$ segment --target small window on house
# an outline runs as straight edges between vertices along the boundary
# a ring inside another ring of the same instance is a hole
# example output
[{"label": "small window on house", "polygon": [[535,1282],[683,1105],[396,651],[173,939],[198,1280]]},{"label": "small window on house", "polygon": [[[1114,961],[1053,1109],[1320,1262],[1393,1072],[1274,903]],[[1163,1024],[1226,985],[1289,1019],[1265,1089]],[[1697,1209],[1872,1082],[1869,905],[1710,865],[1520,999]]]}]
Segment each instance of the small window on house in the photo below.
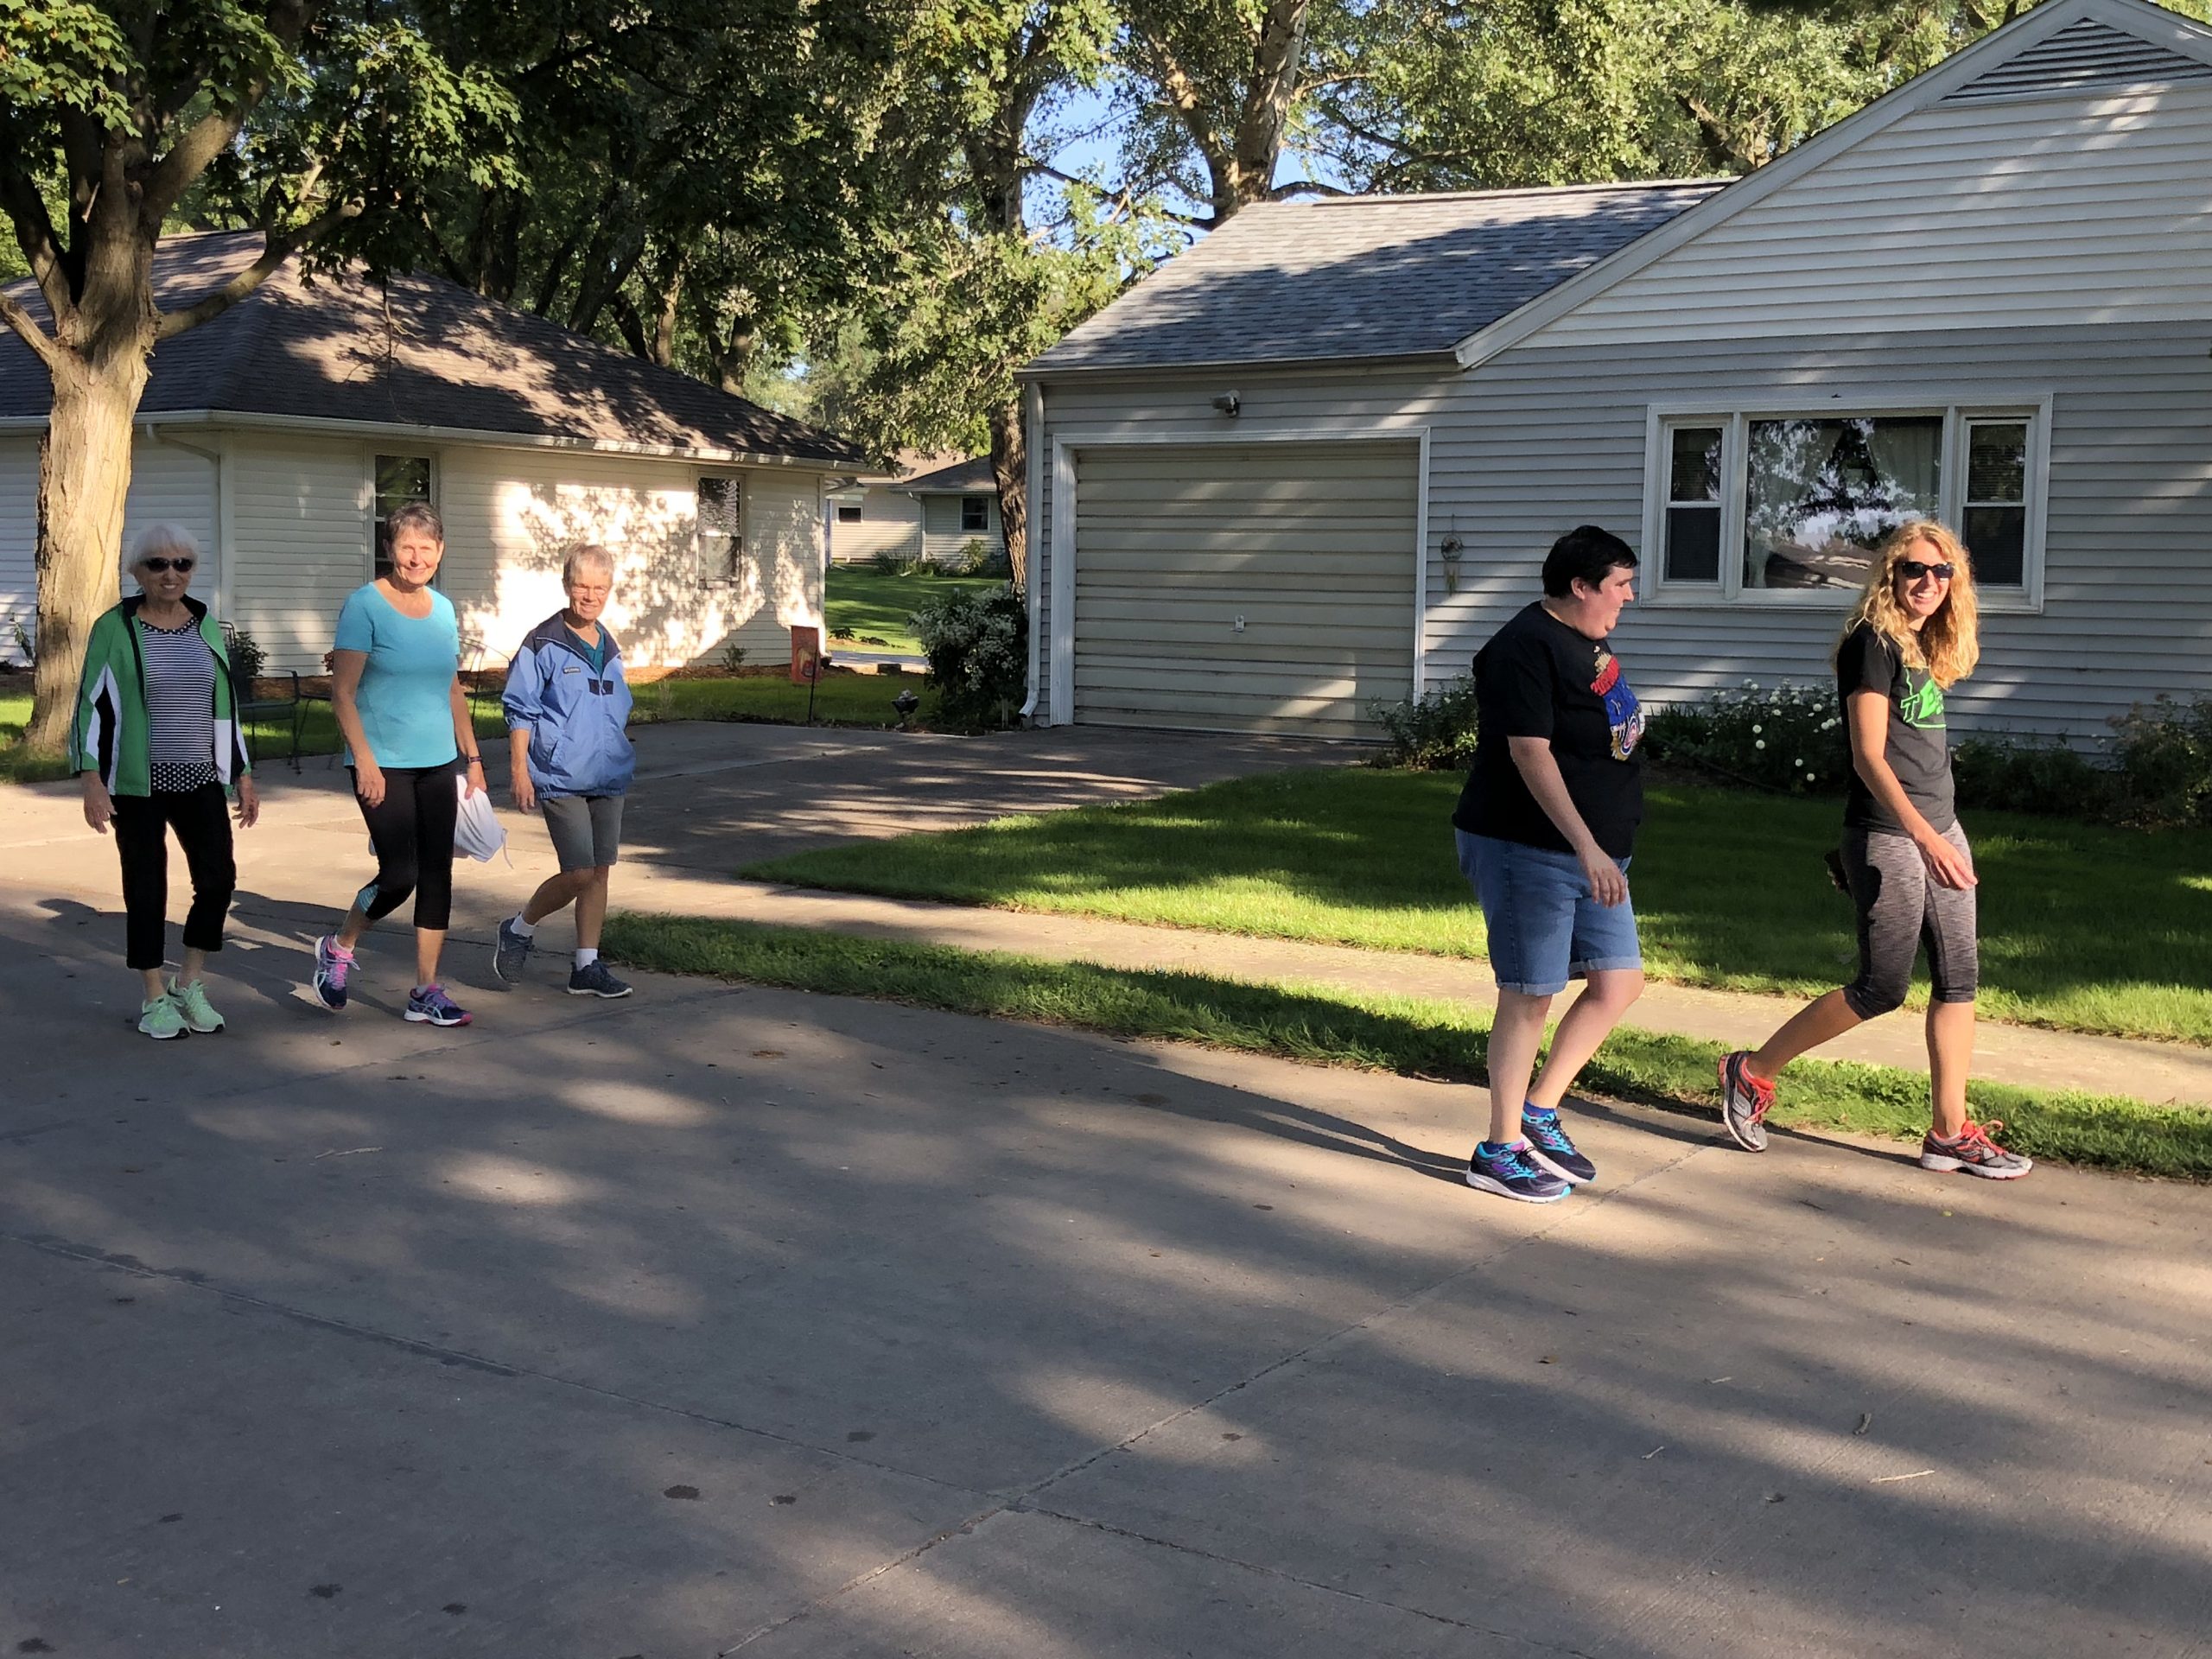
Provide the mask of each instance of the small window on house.
[{"label": "small window on house", "polygon": [[1744,584],[1745,588],[1860,590],[1872,568],[1872,550],[1888,532],[1910,519],[1939,518],[1942,509],[1941,461],[1945,417],[1936,416],[1754,420],[1749,423]]},{"label": "small window on house", "polygon": [[726,476],[707,476],[696,480],[696,554],[698,572],[702,581],[731,582],[742,580],[744,555],[741,530],[741,494],[740,480]]},{"label": "small window on house", "polygon": [[842,524],[857,524],[861,522],[863,511],[861,504],[840,502],[836,506],[836,522]]},{"label": "small window on house", "polygon": [[2024,578],[2026,528],[2027,424],[2018,421],[1975,421],[1968,423],[1962,535],[1970,554],[1977,582],[1994,587],[2021,586]]},{"label": "small window on house", "polygon": [[433,501],[433,463],[430,457],[378,454],[373,459],[374,503],[373,511],[373,576],[380,578],[390,574],[391,567],[388,520],[392,511],[411,500]]},{"label": "small window on house", "polygon": [[1668,450],[1669,474],[1665,520],[1664,576],[1669,582],[1716,582],[1720,575],[1723,428],[1717,426],[1686,426],[1671,429]]},{"label": "small window on house", "polygon": [[981,495],[971,495],[962,498],[960,529],[963,532],[982,532],[988,529],[988,498]]}]

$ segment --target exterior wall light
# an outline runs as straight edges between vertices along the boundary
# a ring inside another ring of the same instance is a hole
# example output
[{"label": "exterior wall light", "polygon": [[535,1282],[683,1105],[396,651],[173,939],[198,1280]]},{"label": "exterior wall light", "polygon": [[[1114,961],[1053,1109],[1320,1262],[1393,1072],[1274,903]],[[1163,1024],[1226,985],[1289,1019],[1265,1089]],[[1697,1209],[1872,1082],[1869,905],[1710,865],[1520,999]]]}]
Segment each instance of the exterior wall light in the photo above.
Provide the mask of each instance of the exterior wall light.
[{"label": "exterior wall light", "polygon": [[1241,408],[1241,400],[1237,392],[1232,390],[1213,398],[1212,406],[1225,416],[1233,418],[1238,415]]}]

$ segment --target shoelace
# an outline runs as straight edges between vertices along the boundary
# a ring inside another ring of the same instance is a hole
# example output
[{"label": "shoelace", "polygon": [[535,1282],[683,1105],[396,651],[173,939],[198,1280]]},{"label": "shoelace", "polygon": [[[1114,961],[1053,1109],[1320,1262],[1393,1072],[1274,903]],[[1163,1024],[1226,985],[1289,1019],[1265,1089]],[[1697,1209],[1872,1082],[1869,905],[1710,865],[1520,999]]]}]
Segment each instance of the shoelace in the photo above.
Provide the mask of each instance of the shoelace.
[{"label": "shoelace", "polygon": [[1533,1179],[1546,1173],[1535,1161],[1525,1146],[1510,1148],[1494,1160],[1503,1167],[1503,1173],[1508,1179]]},{"label": "shoelace", "polygon": [[1977,1123],[1970,1119],[1967,1120],[1956,1141],[1952,1143],[1961,1151],[1985,1151],[1993,1155],[2003,1155],[2004,1149],[1997,1146],[1991,1136],[2004,1128],[2003,1119],[1993,1118],[1986,1123]]},{"label": "shoelace", "polygon": [[1572,1144],[1555,1115],[1548,1119],[1541,1119],[1525,1114],[1522,1120],[1523,1135],[1548,1152],[1572,1151]]},{"label": "shoelace", "polygon": [[1762,1123],[1775,1102],[1776,1091],[1774,1083],[1752,1076],[1739,1061],[1735,1068],[1735,1074],[1738,1081],[1750,1090],[1753,1097],[1751,1121],[1754,1124]]},{"label": "shoelace", "polygon": [[338,954],[334,950],[326,955],[324,974],[334,988],[341,988],[345,986],[347,976],[353,961],[353,957]]}]

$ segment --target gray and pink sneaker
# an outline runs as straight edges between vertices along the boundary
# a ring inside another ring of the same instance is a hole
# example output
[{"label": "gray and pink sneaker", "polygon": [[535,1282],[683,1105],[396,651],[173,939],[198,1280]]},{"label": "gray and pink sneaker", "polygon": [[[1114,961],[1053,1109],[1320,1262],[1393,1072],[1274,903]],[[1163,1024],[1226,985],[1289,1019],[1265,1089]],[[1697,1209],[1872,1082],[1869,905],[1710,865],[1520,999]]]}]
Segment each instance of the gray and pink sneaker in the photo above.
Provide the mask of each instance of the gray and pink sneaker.
[{"label": "gray and pink sneaker", "polygon": [[1745,1151],[1763,1152],[1768,1144],[1764,1122],[1775,1101],[1775,1084],[1754,1076],[1747,1071],[1749,1051],[1737,1051],[1727,1055],[1719,1063],[1719,1074],[1723,1099],[1724,1122],[1732,1138]]},{"label": "gray and pink sneaker", "polygon": [[1924,1139],[1919,1163],[1923,1168],[1944,1173],[1964,1173],[1988,1179],[2010,1179],[2025,1176],[2033,1167],[2031,1159],[1997,1146],[1991,1136],[2004,1127],[2001,1120],[1994,1119],[1980,1125],[1968,1119],[1958,1136],[1946,1139],[1929,1132]]}]

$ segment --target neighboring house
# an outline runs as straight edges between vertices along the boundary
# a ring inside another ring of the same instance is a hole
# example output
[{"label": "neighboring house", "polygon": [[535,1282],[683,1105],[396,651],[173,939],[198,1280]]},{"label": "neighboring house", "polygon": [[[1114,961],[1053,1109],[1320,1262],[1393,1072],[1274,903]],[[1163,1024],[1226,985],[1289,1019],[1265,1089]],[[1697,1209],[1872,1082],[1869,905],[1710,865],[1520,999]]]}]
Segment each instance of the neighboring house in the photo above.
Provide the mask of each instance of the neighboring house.
[{"label": "neighboring house", "polygon": [[970,544],[979,543],[995,561],[1004,558],[1004,535],[991,461],[988,456],[963,461],[907,480],[896,487],[918,503],[920,512],[923,556],[936,563],[956,564],[963,559]]},{"label": "neighboring house", "polygon": [[1961,727],[2090,738],[2139,699],[2212,693],[2212,226],[2202,159],[2212,147],[2212,32],[2138,0],[2050,0],[1743,181],[1321,201],[1248,207],[1025,370],[1039,566],[1033,606],[1033,712],[1039,720],[1364,735],[1368,706],[1460,675],[1487,636],[1537,592],[1541,553],[1560,531],[1589,520],[1622,533],[1642,554],[1641,592],[1618,638],[1644,701],[1685,700],[1744,680],[1820,682],[1873,536],[1910,513],[1960,524],[1974,553],[1983,607],[1983,665],[1950,699]]},{"label": "neighboring house", "polygon": [[886,553],[946,563],[958,563],[970,541],[980,541],[995,558],[1004,556],[1004,537],[995,482],[988,457],[970,460],[906,454],[901,454],[897,473],[864,474],[849,480],[832,496],[831,558],[836,562],[861,562]]},{"label": "neighboring house", "polygon": [[[618,556],[617,588],[608,616],[634,666],[668,666],[712,658],[728,644],[779,658],[791,625],[822,626],[827,486],[862,458],[842,441],[434,277],[394,278],[387,291],[364,280],[302,277],[288,269],[223,315],[160,346],[140,411],[124,534],[158,518],[186,524],[206,551],[194,590],[262,643],[272,669],[319,670],[343,598],[376,572],[385,515],[406,499],[427,495],[445,518],[448,551],[438,581],[491,666],[503,661],[531,626],[561,606],[561,552],[575,540],[601,541]],[[35,613],[33,560],[38,440],[50,396],[46,374],[20,340],[0,332],[0,613],[27,621]],[[205,293],[259,254],[257,233],[218,233],[169,238],[156,254],[156,289],[165,307]],[[12,290],[45,316],[31,288]]]}]

